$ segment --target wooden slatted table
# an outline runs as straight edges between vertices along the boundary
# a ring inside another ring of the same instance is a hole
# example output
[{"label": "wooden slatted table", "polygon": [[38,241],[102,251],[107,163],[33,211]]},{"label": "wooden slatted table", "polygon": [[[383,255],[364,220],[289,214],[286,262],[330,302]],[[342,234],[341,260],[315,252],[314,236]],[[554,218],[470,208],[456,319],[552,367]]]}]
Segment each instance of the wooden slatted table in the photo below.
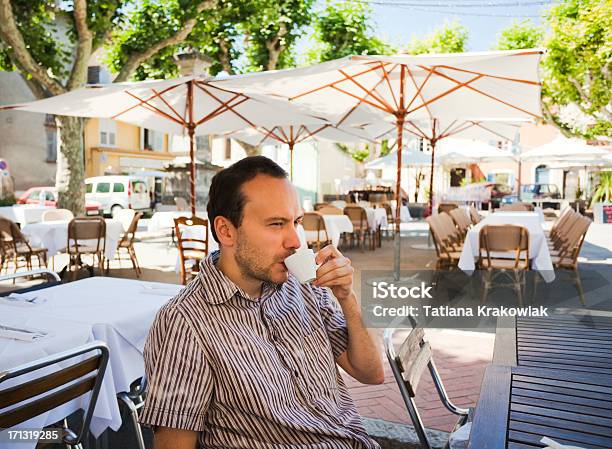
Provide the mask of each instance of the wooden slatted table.
[{"label": "wooden slatted table", "polygon": [[580,315],[564,315],[545,318],[506,319],[498,321],[493,363],[486,371],[472,426],[469,449],[531,449],[544,447],[539,441],[544,435],[560,443],[591,449],[612,448],[612,318]]}]

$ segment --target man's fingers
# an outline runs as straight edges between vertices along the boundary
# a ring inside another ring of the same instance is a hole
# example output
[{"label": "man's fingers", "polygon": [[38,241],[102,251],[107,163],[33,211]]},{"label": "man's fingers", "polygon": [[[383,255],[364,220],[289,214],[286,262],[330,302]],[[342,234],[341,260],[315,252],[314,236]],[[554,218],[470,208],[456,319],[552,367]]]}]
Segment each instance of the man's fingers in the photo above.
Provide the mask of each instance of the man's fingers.
[{"label": "man's fingers", "polygon": [[317,269],[317,277],[319,278],[327,273],[336,269],[350,264],[350,262],[347,258],[341,257],[343,258],[336,258],[329,260],[322,265]]},{"label": "man's fingers", "polygon": [[342,257],[342,253],[333,245],[327,245],[319,251],[316,255],[315,260],[317,264],[321,264],[325,263],[327,259]]},{"label": "man's fingers", "polygon": [[338,278],[333,279],[322,284],[318,284],[319,287],[330,287],[342,285],[348,285],[352,284],[352,272],[351,274]]},{"label": "man's fingers", "polygon": [[342,278],[348,276],[352,276],[354,272],[353,266],[348,265],[343,266],[339,267],[327,272],[323,275],[319,275],[316,280],[316,285],[320,286],[326,283],[335,279]]}]

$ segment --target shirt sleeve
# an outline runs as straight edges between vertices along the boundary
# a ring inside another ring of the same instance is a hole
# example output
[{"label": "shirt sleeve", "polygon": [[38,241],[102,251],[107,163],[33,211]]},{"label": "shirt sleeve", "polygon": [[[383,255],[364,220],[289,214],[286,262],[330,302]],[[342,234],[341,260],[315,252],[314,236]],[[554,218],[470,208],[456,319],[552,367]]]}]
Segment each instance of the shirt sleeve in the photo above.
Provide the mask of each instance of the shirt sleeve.
[{"label": "shirt sleeve", "polygon": [[144,350],[145,369],[148,385],[146,400],[140,418],[140,422],[147,425],[197,431],[204,431],[205,415],[213,393],[213,377],[204,353],[190,325],[180,312],[175,309],[170,308],[160,310],[149,333]]},{"label": "shirt sleeve", "polygon": [[319,310],[331,345],[334,358],[336,358],[346,351],[348,347],[348,331],[345,318],[338,302],[329,292],[326,288],[313,287]]}]

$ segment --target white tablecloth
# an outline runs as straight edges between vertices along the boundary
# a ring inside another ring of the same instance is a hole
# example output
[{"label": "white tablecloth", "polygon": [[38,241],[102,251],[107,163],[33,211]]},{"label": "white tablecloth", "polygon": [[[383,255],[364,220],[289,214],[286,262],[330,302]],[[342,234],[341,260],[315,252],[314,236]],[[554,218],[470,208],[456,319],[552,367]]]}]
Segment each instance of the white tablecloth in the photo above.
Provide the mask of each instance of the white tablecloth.
[{"label": "white tablecloth", "polygon": [[475,260],[478,256],[479,252],[479,232],[482,227],[489,224],[510,224],[521,225],[528,229],[529,235],[529,256],[531,260],[531,267],[536,270],[541,274],[543,279],[547,282],[554,280],[555,275],[547,242],[541,225],[540,216],[537,212],[508,212],[504,211],[490,214],[474,227],[469,230],[465,241],[458,265],[463,270],[467,272],[472,272],[475,268]]},{"label": "white tablecloth", "polygon": [[[22,229],[23,234],[27,237],[31,245],[34,246],[47,248],[48,256],[53,256],[67,246],[68,226],[69,221],[53,221],[49,222],[34,223],[24,226]],[[106,230],[105,257],[110,260],[114,259],[116,251],[123,229],[121,222],[117,220],[110,219],[106,219]]]},{"label": "white tablecloth", "polygon": [[[17,326],[26,325],[52,331],[54,335],[29,344],[0,338],[0,369],[22,364],[43,356],[59,352],[95,340],[102,340],[109,346],[110,358],[101,393],[90,428],[96,436],[109,427],[116,431],[122,423],[116,398],[117,393],[128,390],[131,383],[144,374],[143,347],[150,327],[159,308],[181,290],[182,286],[105,277],[94,277],[37,291],[36,295],[48,301],[31,307],[0,305],[0,323]],[[38,428],[53,423],[78,409],[81,403],[77,400],[60,409],[56,409],[39,419],[29,427]],[[25,445],[19,444],[18,449],[25,449]]]},{"label": "white tablecloth", "polygon": [[0,216],[4,217],[12,221],[19,223],[23,226],[30,223],[36,223],[41,221],[43,213],[47,210],[52,209],[51,207],[33,204],[24,205],[16,205],[4,207],[0,207]]},{"label": "white tablecloth", "polygon": [[368,207],[369,208],[365,208],[367,215],[369,227],[374,231],[380,227],[386,227],[388,223],[387,218],[386,210],[383,208],[376,208],[376,209]]},{"label": "white tablecloth", "polygon": [[[149,221],[148,226],[148,232],[169,231],[174,228],[174,219],[182,216],[187,217],[191,216],[191,211],[164,211],[160,212],[155,212]],[[208,214],[204,211],[196,211],[196,216],[206,219]]]},{"label": "white tablecloth", "polygon": [[324,220],[328,236],[332,242],[333,245],[337,247],[342,233],[344,232],[351,233],[353,232],[353,226],[348,216],[344,215],[322,215]]}]

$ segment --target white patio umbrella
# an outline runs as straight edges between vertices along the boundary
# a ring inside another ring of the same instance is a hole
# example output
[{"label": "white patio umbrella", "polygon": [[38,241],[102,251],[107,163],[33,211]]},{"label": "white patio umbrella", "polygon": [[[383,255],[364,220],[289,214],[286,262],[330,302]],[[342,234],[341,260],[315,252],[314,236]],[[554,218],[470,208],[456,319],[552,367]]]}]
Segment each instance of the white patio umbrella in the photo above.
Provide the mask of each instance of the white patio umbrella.
[{"label": "white patio umbrella", "polygon": [[252,145],[277,144],[281,143],[288,145],[290,152],[290,174],[292,180],[293,178],[293,151],[296,144],[302,143],[308,141],[322,141],[348,143],[365,142],[363,141],[373,142],[370,136],[360,129],[349,127],[337,127],[330,124],[320,124],[308,125],[304,124],[299,126],[291,125],[282,125],[270,127],[263,126],[255,128],[249,128],[242,130],[225,134],[226,137],[232,137],[246,142]]},{"label": "white patio umbrella", "polygon": [[556,161],[560,161],[577,162],[583,160],[596,160],[609,155],[609,151],[600,147],[589,145],[583,140],[576,138],[568,138],[560,134],[552,141],[546,144],[536,147],[521,154],[520,157],[522,161],[541,161],[545,162]]},{"label": "white patio umbrella", "polygon": [[296,106],[272,99],[263,102],[257,94],[245,94],[214,85],[213,78],[202,76],[189,76],[168,80],[160,80],[102,85],[90,85],[64,94],[33,102],[0,107],[5,110],[10,109],[69,116],[109,118],[171,134],[188,134],[190,141],[190,183],[191,213],[195,214],[196,205],[195,182],[195,135],[218,134],[247,127],[264,126],[313,124],[321,126],[327,123],[322,119],[300,112]]},{"label": "white patio umbrella", "polygon": [[440,142],[438,154],[436,159],[441,165],[462,164],[473,164],[491,162],[516,162],[517,158],[512,152],[506,149],[500,149],[496,146],[490,144],[480,140],[452,138],[448,138]]},{"label": "white patio umbrella", "polygon": [[538,67],[542,50],[527,50],[431,55],[351,56],[305,68],[261,73],[244,79],[238,78],[217,83],[246,92],[265,92],[307,107],[316,114],[324,117],[336,125],[362,125],[386,121],[394,125],[397,133],[396,225],[395,242],[395,276],[399,278],[400,222],[400,191],[404,126],[407,120],[488,117],[494,119],[532,119],[540,116],[540,85],[538,75]]},{"label": "white patio umbrella", "polygon": [[[403,154],[401,156],[402,160],[409,160],[411,166],[417,166],[422,167],[430,165],[430,154],[417,149],[418,140],[412,139],[409,143],[402,151]],[[395,167],[397,163],[397,149],[384,156],[371,161],[363,165],[367,169],[379,169]]]}]

